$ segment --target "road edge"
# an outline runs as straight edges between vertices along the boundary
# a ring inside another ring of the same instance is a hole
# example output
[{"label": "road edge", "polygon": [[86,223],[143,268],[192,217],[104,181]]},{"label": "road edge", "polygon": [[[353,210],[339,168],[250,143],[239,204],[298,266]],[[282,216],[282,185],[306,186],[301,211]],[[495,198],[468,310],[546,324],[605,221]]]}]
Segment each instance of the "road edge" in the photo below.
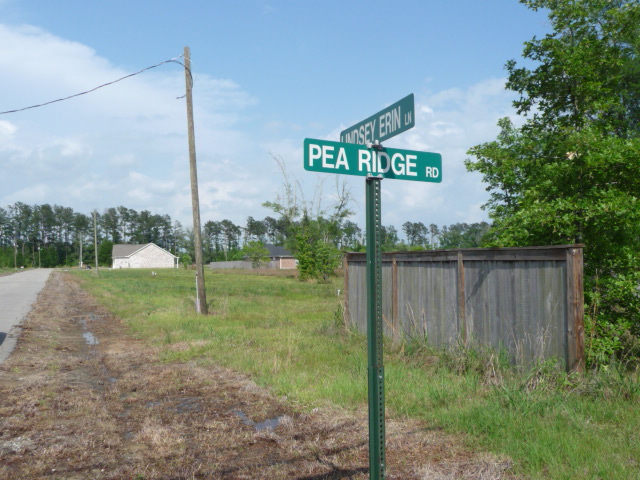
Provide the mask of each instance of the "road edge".
[{"label": "road edge", "polygon": [[[22,324],[32,311],[34,306],[37,302],[41,292],[44,287],[52,278],[53,269],[51,269],[47,278],[32,304],[31,304],[29,312],[26,313],[20,321],[15,324],[6,335],[6,336],[0,345],[0,364],[7,360],[16,347],[18,339],[22,331]],[[21,272],[17,272],[9,275],[17,274]]]}]

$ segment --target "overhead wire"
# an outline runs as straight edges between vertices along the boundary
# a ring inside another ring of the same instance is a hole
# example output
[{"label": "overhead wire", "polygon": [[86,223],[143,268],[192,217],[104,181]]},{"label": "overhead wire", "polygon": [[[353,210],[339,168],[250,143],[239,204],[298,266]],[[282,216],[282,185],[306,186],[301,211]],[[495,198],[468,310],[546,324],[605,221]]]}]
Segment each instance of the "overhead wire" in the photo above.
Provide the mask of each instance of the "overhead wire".
[{"label": "overhead wire", "polygon": [[[187,71],[191,80],[191,84],[193,85],[193,75],[188,67],[176,59],[183,57],[183,55],[179,56],[142,69],[136,72],[98,86],[89,90],[65,97],[39,104],[17,109],[0,112],[0,115],[19,112],[40,107],[67,100],[93,92],[99,89],[116,83],[162,65],[168,63],[176,63],[183,66]],[[178,99],[184,97],[177,97]]]}]

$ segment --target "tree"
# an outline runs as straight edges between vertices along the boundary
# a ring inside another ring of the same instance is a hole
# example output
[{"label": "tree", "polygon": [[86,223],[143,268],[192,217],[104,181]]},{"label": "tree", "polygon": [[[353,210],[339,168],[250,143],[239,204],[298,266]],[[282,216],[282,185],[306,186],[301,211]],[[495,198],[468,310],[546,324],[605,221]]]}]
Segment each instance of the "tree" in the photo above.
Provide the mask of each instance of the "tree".
[{"label": "tree", "polygon": [[44,249],[41,249],[41,263],[42,267],[50,268],[59,265],[60,261],[59,257],[58,252],[55,246],[52,245]]},{"label": "tree", "polygon": [[486,234],[490,227],[487,222],[481,222],[472,224],[462,223],[458,223],[443,227],[440,237],[440,248],[445,249],[468,248],[474,248],[481,247],[484,235]]},{"label": "tree", "polygon": [[362,237],[363,233],[359,226],[356,223],[346,219],[342,226],[342,231],[343,235],[342,240],[342,246],[355,251],[359,250],[362,247],[363,241]]},{"label": "tree", "polygon": [[353,213],[348,207],[352,200],[351,193],[346,182],[336,178],[336,193],[330,197],[334,202],[329,210],[322,207],[324,198],[323,191],[324,179],[316,183],[312,199],[308,200],[305,196],[299,181],[288,173],[283,160],[274,156],[274,159],[282,172],[283,180],[282,190],[277,196],[275,201],[265,201],[262,206],[270,209],[280,216],[275,225],[272,218],[267,217],[267,234],[272,238],[276,238],[276,244],[286,244],[295,254],[297,242],[296,236],[303,222],[311,222],[324,242],[337,247],[343,247],[343,225]]},{"label": "tree", "polygon": [[407,239],[408,244],[411,246],[421,246],[427,244],[427,235],[428,231],[426,226],[421,222],[415,222],[406,221],[402,227]]},{"label": "tree", "polygon": [[396,249],[399,243],[399,238],[397,230],[393,225],[386,226],[382,225],[381,228],[381,249],[384,251],[390,251]]},{"label": "tree", "polygon": [[179,262],[185,269],[189,268],[192,264],[192,258],[190,254],[188,253],[182,253],[179,257]]},{"label": "tree", "polygon": [[321,238],[317,224],[305,217],[296,233],[295,238],[295,249],[300,281],[312,278],[322,282],[327,282],[329,277],[334,274],[335,269],[340,265],[340,253],[335,246],[325,241]]},{"label": "tree", "polygon": [[260,267],[269,262],[270,259],[269,254],[269,250],[265,247],[263,243],[259,241],[250,241],[243,249],[245,255],[248,257],[252,264],[252,268],[256,269]]},{"label": "tree", "polygon": [[262,221],[255,220],[252,216],[247,217],[246,229],[245,242],[249,242],[253,240],[256,240],[263,243],[267,232],[267,228],[266,224]]},{"label": "tree", "polygon": [[5,247],[11,245],[12,231],[12,225],[10,217],[8,213],[5,209],[0,207],[0,247]]},{"label": "tree", "polygon": [[114,243],[109,240],[105,240],[100,243],[98,250],[98,258],[99,264],[108,266],[112,266],[112,255],[113,247]]},{"label": "tree", "polygon": [[121,233],[120,231],[121,221],[120,217],[116,208],[109,208],[104,210],[103,214],[101,216],[101,225],[102,229],[106,232],[107,237],[110,237],[113,243],[120,243]]},{"label": "tree", "polygon": [[131,210],[124,206],[120,206],[116,208],[120,222],[120,238],[122,242],[126,242],[128,233],[131,229],[130,224],[134,211]]},{"label": "tree", "polygon": [[501,130],[496,140],[473,147],[468,153],[476,159],[467,161],[467,169],[482,173],[491,195],[486,207],[494,223],[488,238],[492,245],[585,244],[585,297],[588,315],[588,354],[591,361],[608,361],[611,355],[627,348],[619,339],[640,334],[640,298],[636,291],[640,281],[638,252],[640,246],[640,130],[640,4],[621,0],[520,0],[533,10],[547,9],[553,32],[544,37],[526,42],[522,57],[535,63],[535,68],[519,67],[514,60],[507,62],[508,80],[507,87],[520,95],[513,105],[526,120],[519,129],[507,118],[498,122]]},{"label": "tree", "polygon": [[430,224],[429,226],[430,242],[431,248],[437,248],[436,245],[436,239],[440,236],[440,232],[439,227],[435,224]]},{"label": "tree", "polygon": [[265,224],[266,232],[269,242],[275,245],[281,245],[284,239],[279,237],[280,234],[278,225],[278,221],[272,217],[268,216],[263,219],[263,223]]},{"label": "tree", "polygon": [[174,233],[172,224],[171,219],[169,215],[165,214],[166,215],[155,215],[159,226],[159,232],[158,245],[164,249],[169,250],[174,243]]},{"label": "tree", "polygon": [[185,243],[185,232],[180,222],[176,220],[173,225],[172,231],[173,233],[172,244],[172,248],[173,254],[177,256],[180,251],[184,249]]},{"label": "tree", "polygon": [[222,233],[224,241],[224,247],[225,251],[229,252],[239,250],[240,246],[241,228],[228,219],[223,219],[220,223],[222,229]]}]

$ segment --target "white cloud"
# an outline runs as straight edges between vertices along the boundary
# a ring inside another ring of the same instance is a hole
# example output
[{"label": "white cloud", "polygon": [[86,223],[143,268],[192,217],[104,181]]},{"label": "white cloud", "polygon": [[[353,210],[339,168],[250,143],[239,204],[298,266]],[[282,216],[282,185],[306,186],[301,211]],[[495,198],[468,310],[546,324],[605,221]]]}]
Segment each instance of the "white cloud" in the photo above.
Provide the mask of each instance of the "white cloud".
[{"label": "white cloud", "polygon": [[136,156],[132,153],[125,153],[123,154],[117,154],[112,157],[108,160],[108,164],[119,170],[124,169],[128,167],[134,167],[138,165],[139,161]]},{"label": "white cloud", "polygon": [[[434,183],[386,180],[382,181],[382,220],[385,225],[394,225],[399,229],[405,221],[419,221],[426,224],[435,223],[440,226],[462,222],[471,223],[487,220],[486,214],[481,208],[488,198],[480,174],[468,172],[464,164],[468,151],[472,146],[494,139],[498,132],[497,122],[500,117],[513,115],[511,94],[504,89],[504,79],[490,79],[466,89],[456,88],[430,94],[416,95],[416,127],[386,141],[384,146],[440,153],[443,160],[443,182],[439,184]],[[330,202],[334,175],[310,173],[304,170],[302,164],[301,140],[285,140],[271,141],[264,145],[265,150],[273,152],[284,160],[288,173],[300,180],[305,190],[305,199],[310,200],[320,180],[330,178],[324,184],[325,206]],[[348,180],[357,212],[354,219],[364,228],[364,178],[343,176]],[[336,141],[345,125],[339,125],[321,138]],[[282,181],[275,185],[274,192],[279,191]]]},{"label": "white cloud", "polygon": [[[168,215],[186,225],[192,224],[185,99],[175,100],[184,93],[184,73],[176,64],[168,64],[87,95],[35,109],[0,117],[0,150],[4,167],[0,179],[1,207],[13,202],[61,204],[82,212],[119,206]],[[242,225],[248,215],[258,218],[274,214],[260,206],[265,200],[275,200],[284,180],[271,154],[283,159],[288,172],[300,182],[308,203],[324,178],[325,206],[332,200],[334,179],[304,171],[302,163],[302,144],[306,127],[269,121],[278,117],[259,110],[262,102],[231,79],[218,79],[202,74],[194,76],[195,128],[202,221],[228,219]],[[416,94],[416,127],[388,141],[387,146],[442,153],[443,159],[443,184],[387,180],[383,182],[383,223],[400,226],[407,220],[442,225],[485,218],[479,207],[487,198],[479,175],[468,173],[463,165],[469,147],[496,137],[496,120],[512,113],[510,96],[504,89],[504,79],[490,79],[466,89],[455,88],[427,94]],[[0,111],[31,105],[86,90],[128,74],[83,44],[68,41],[31,26],[12,27],[0,25],[0,89],[3,93]],[[355,220],[364,228],[364,178],[348,177],[357,214]],[[336,140],[344,124],[326,132],[325,139]]]},{"label": "white cloud", "polygon": [[10,122],[6,121],[0,121],[0,142],[7,142],[12,140],[18,128]]},{"label": "white cloud", "polygon": [[[121,205],[139,210],[148,209],[174,216],[186,223],[190,220],[189,167],[185,99],[175,99],[184,94],[184,72],[176,64],[167,65],[72,99],[11,114],[10,120],[0,119],[0,150],[5,160],[4,175],[0,176],[0,191],[5,192],[4,205],[15,201],[64,204],[80,211],[87,211]],[[122,77],[130,73],[113,65],[87,46],[57,37],[36,27],[0,25],[0,89],[4,92],[0,111],[28,106],[75,94]],[[230,79],[217,79],[201,74],[194,78],[196,145],[203,199],[214,202],[224,198],[229,204],[228,217],[247,216],[237,210],[246,209],[246,202],[239,201],[248,190],[241,182],[258,184],[250,178],[259,174],[247,164],[245,179],[238,178],[236,187],[226,186],[224,177],[217,177],[216,194],[211,197],[208,165],[220,158],[250,158],[254,163],[256,150],[246,132],[239,129],[247,110],[258,104],[258,100]]]},{"label": "white cloud", "polygon": [[18,202],[22,202],[28,204],[37,204],[48,203],[48,199],[51,193],[51,189],[49,185],[43,184],[32,184],[29,187],[13,191],[2,197],[2,206]]},{"label": "white cloud", "polygon": [[[511,107],[512,95],[504,89],[504,79],[489,79],[465,90],[456,88],[427,95],[416,95],[416,127],[387,141],[386,146],[438,153],[442,155],[443,183],[403,182],[390,180],[382,182],[383,200],[382,211],[384,224],[394,224],[398,228],[406,221],[420,221],[426,224],[435,223],[441,226],[462,222],[472,223],[488,219],[481,207],[488,198],[480,174],[467,172],[464,162],[468,156],[466,152],[473,146],[494,139],[498,132],[497,122],[499,118],[515,114]],[[365,223],[362,215],[358,222]]]}]

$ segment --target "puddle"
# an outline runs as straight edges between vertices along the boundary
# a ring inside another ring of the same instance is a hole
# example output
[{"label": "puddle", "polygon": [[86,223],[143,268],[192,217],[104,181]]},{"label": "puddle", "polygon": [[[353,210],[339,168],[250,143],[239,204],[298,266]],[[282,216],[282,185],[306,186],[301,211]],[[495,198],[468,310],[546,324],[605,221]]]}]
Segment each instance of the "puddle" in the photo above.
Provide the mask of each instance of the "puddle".
[{"label": "puddle", "polygon": [[[84,317],[81,321],[81,324],[84,331],[83,334],[86,343],[91,346],[94,346],[99,344],[98,340],[93,333],[88,330],[87,321]],[[89,313],[88,315],[91,321],[95,321],[99,318],[93,313]]]},{"label": "puddle", "polygon": [[196,411],[200,411],[201,409],[200,403],[198,398],[186,398],[179,403],[175,408],[176,412],[181,414],[182,413]]},{"label": "puddle", "polygon": [[91,346],[99,344],[99,342],[97,338],[90,332],[86,330],[83,334],[86,343]]},{"label": "puddle", "polygon": [[256,423],[255,426],[256,431],[271,431],[275,430],[275,428],[279,426],[282,419],[282,417],[276,417],[278,418],[268,419],[262,422]]},{"label": "puddle", "polygon": [[272,431],[279,426],[283,418],[284,417],[279,417],[265,420],[265,421],[257,423],[252,420],[243,412],[239,410],[233,410],[233,413],[237,415],[245,425],[252,426],[254,427],[256,431]]},{"label": "puddle", "polygon": [[[179,403],[175,406],[170,408],[180,414],[191,412],[197,412],[201,411],[200,399],[193,397],[184,399]],[[145,407],[150,408],[157,407],[163,405],[163,401],[159,400],[154,401],[150,401],[146,402]]]}]

